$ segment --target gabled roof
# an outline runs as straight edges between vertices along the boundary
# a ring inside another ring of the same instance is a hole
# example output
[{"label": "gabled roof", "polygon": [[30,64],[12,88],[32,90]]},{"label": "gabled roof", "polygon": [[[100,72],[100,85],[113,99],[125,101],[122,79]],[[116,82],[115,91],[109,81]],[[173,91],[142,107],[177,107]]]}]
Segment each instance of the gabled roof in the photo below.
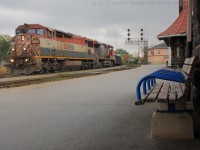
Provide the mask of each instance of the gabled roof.
[{"label": "gabled roof", "polygon": [[188,10],[188,0],[183,0],[183,9],[176,20],[175,21],[168,29],[161,33],[156,37],[159,39],[161,39],[169,37],[185,36],[186,36],[187,32],[187,26]]},{"label": "gabled roof", "polygon": [[164,43],[162,43],[157,45],[156,45],[151,48],[154,49],[160,49],[164,48],[165,49],[169,47]]}]

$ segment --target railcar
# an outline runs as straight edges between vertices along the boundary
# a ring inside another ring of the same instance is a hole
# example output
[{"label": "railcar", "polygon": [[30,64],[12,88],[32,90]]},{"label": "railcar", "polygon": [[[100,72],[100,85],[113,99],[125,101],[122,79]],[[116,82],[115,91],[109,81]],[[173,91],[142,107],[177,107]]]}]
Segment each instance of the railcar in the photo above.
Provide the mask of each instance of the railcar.
[{"label": "railcar", "polygon": [[119,66],[123,64],[121,55],[119,54],[115,54],[115,56],[116,60],[115,65]]},{"label": "railcar", "polygon": [[113,46],[88,38],[76,35],[68,32],[64,32],[59,30],[50,28],[42,25],[36,24],[24,24],[16,28],[16,35],[12,38],[10,48],[10,62],[7,66],[10,73],[24,73],[29,74],[35,72],[47,72],[63,70],[68,69],[86,69],[102,67],[110,66],[114,66],[116,62]]}]

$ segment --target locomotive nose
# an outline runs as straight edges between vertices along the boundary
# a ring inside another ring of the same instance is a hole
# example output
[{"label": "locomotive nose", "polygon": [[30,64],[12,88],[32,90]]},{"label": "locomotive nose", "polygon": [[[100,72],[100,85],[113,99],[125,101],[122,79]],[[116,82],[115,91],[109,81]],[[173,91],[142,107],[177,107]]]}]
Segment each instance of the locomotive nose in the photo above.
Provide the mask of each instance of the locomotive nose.
[{"label": "locomotive nose", "polygon": [[22,57],[26,53],[29,42],[29,37],[24,34],[19,34],[21,35],[17,35],[15,38],[15,46],[12,46],[11,48],[11,52],[16,56]]}]

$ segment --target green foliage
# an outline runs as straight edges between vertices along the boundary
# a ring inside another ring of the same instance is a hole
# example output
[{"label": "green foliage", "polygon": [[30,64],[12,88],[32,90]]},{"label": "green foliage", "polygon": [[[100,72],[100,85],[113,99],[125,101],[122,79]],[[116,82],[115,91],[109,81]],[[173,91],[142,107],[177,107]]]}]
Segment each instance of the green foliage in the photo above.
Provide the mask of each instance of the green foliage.
[{"label": "green foliage", "polygon": [[119,49],[117,49],[115,50],[115,54],[121,54],[121,55],[125,54],[129,54],[130,53],[125,50],[121,48]]},{"label": "green foliage", "polygon": [[5,35],[7,36],[1,35],[0,36],[0,61],[3,60],[5,60],[8,56],[9,48],[11,41],[11,40],[10,36]]},{"label": "green foliage", "polygon": [[139,58],[134,58],[134,61],[132,63],[134,64],[138,64],[139,62]]},{"label": "green foliage", "polygon": [[134,57],[129,61],[126,63],[130,65],[135,65],[139,63],[139,58],[135,57]]}]

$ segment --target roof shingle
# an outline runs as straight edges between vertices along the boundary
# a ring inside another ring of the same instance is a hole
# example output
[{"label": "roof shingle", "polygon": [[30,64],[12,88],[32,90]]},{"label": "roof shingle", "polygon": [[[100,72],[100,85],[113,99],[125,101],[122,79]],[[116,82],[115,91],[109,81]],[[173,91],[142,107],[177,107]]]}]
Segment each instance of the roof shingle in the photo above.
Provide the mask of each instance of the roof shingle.
[{"label": "roof shingle", "polygon": [[160,39],[169,37],[182,36],[186,36],[187,30],[187,26],[188,10],[188,0],[183,0],[183,9],[176,20],[175,21],[170,27],[163,32],[158,35],[157,38]]}]

